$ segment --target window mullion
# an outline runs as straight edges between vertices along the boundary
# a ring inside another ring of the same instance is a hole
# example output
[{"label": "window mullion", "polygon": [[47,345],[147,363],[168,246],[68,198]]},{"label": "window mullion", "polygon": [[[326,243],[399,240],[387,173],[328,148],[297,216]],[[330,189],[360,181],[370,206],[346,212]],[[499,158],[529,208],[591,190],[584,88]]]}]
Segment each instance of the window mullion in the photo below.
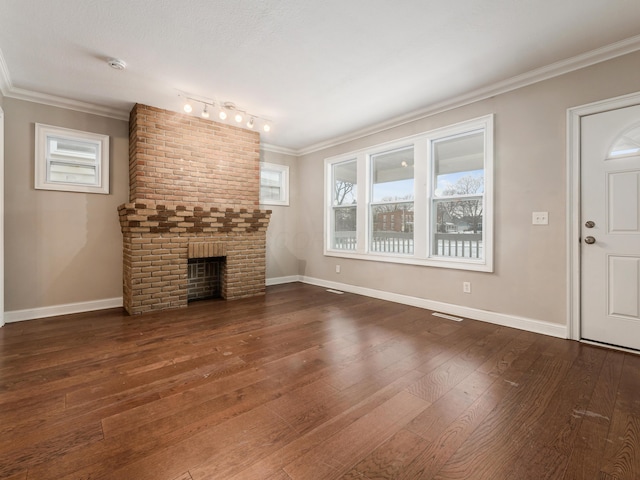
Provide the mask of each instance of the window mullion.
[{"label": "window mullion", "polygon": [[370,196],[370,187],[368,179],[370,178],[370,168],[367,155],[362,153],[357,156],[357,183],[363,187],[358,189],[357,196],[357,252],[364,253],[368,252],[369,224],[369,207],[368,203]]},{"label": "window mullion", "polygon": [[428,250],[428,227],[429,223],[428,192],[429,173],[430,169],[428,146],[428,141],[419,141],[414,144],[414,172],[415,178],[414,187],[415,191],[414,198],[414,254],[416,258],[426,258]]}]

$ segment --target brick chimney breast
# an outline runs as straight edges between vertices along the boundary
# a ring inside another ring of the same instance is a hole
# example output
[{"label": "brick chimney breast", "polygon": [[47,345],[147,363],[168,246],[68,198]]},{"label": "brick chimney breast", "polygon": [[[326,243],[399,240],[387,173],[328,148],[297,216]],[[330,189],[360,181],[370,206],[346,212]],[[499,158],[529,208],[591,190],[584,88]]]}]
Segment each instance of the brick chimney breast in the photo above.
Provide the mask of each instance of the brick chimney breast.
[{"label": "brick chimney breast", "polygon": [[136,103],[130,114],[130,200],[118,208],[123,238],[123,304],[128,313],[133,315],[150,311],[187,307],[187,262],[197,252],[223,252],[226,260],[221,295],[227,300],[265,294],[266,232],[272,211],[259,209],[259,158],[260,138],[257,132]]}]

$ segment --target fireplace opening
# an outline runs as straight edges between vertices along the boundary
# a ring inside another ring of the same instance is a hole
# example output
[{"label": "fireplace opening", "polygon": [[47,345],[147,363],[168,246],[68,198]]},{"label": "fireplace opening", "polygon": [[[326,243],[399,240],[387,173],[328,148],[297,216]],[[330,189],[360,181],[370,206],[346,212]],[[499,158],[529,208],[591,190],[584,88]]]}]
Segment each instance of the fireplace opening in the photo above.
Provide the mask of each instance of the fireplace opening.
[{"label": "fireplace opening", "polygon": [[190,302],[209,299],[222,298],[222,285],[223,271],[225,264],[225,257],[209,257],[205,258],[194,258],[188,259],[188,272],[187,301]]}]

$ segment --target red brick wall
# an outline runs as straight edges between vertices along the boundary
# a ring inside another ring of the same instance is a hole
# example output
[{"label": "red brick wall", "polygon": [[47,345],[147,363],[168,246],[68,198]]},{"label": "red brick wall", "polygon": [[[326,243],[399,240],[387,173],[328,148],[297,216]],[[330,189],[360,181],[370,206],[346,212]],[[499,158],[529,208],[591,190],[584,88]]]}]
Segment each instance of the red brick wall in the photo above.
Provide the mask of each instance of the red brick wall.
[{"label": "red brick wall", "polygon": [[259,200],[259,158],[260,138],[258,132],[144,105],[136,104],[130,114],[130,201],[150,201],[156,203],[188,205],[215,205],[221,208],[257,208]]}]

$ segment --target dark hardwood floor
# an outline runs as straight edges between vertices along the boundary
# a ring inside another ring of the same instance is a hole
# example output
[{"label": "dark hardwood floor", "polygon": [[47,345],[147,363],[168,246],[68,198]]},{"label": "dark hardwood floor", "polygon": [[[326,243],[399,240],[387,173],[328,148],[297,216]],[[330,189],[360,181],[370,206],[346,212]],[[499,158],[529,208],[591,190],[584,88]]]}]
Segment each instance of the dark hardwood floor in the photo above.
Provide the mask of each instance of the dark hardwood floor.
[{"label": "dark hardwood floor", "polygon": [[0,478],[16,480],[118,479],[123,480],[206,480],[427,479],[640,479],[640,356],[469,320],[457,322],[432,316],[430,311],[349,294],[339,295],[305,284],[269,287],[266,296],[247,300],[198,302],[184,310],[130,317],[118,309],[10,324],[0,330]]}]

